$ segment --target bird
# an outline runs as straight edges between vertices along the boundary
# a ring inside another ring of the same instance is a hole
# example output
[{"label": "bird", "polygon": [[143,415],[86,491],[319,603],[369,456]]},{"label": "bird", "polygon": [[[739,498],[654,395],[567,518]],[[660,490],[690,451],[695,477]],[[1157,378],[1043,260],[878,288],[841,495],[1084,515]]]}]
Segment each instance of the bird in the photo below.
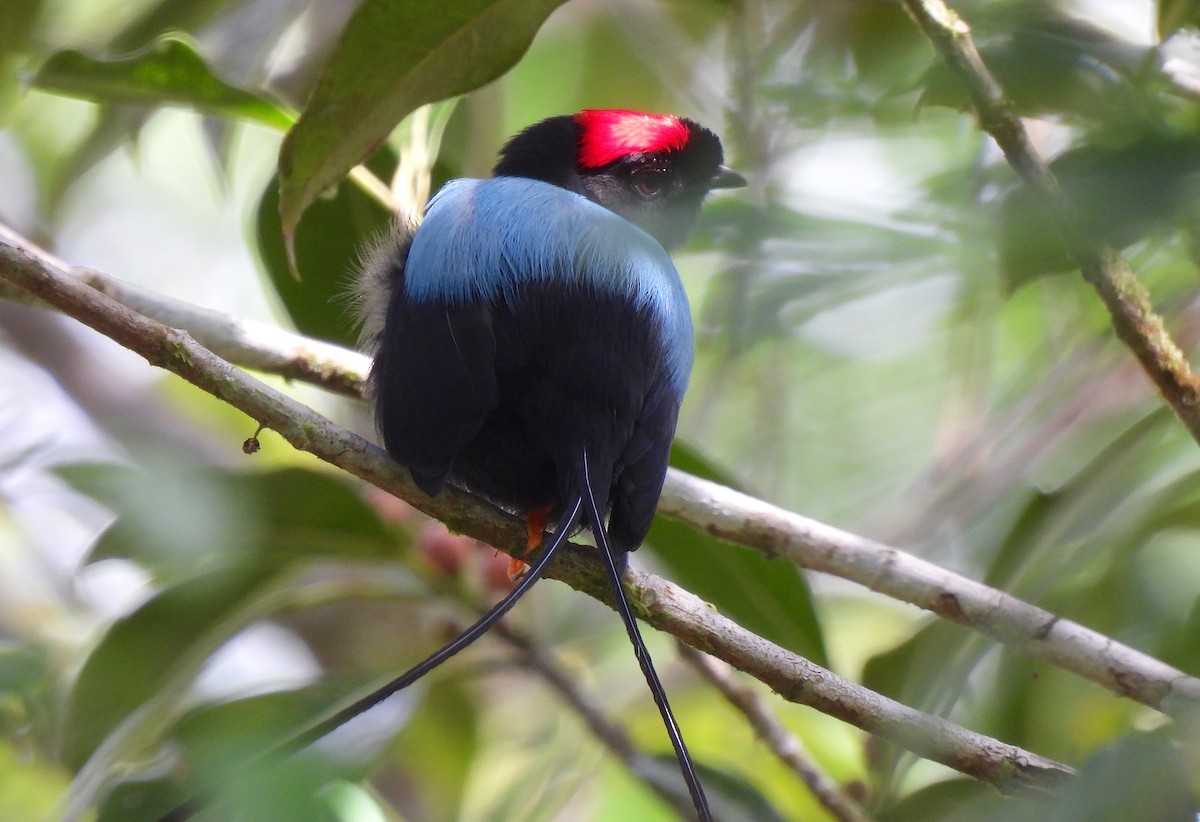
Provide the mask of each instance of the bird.
[{"label": "bird", "polygon": [[[723,146],[715,133],[688,118],[617,109],[586,109],[575,114],[550,117],[525,128],[503,146],[490,178],[449,180],[431,199],[420,222],[402,220],[366,257],[359,284],[364,346],[372,358],[368,388],[382,445],[425,494],[436,495],[448,484],[470,491],[528,520],[531,549],[544,546],[511,593],[468,630],[422,663],[313,731],[331,728],[415,680],[483,634],[535,582],[560,546],[578,528],[591,530],[628,635],[664,720],[699,819],[712,819],[704,791],[620,585],[629,558],[646,536],[665,480],[669,454],[694,357],[691,311],[683,285],[668,253],[686,240],[710,191],[746,185],[744,178],[724,164]],[[546,523],[557,523],[548,539],[542,537]]]}]

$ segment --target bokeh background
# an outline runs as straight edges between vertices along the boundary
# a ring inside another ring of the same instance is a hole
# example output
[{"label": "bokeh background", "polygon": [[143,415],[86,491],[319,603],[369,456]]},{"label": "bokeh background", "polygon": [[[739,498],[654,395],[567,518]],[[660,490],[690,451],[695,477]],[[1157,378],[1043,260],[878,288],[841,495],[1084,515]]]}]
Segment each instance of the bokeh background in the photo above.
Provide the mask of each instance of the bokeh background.
[{"label": "bokeh background", "polygon": [[[712,197],[694,239],[676,256],[696,317],[699,357],[680,426],[676,463],[818,519],[905,549],[1066,616],[1200,676],[1200,453],[1113,334],[1100,301],[1069,264],[1052,224],[971,118],[963,91],[897,3],[882,0],[570,1],[549,16],[524,57],[495,83],[413,114],[370,162],[408,210],[449,177],[485,175],[506,137],[546,116],[605,106],[675,112],[713,127],[749,188]],[[245,417],[62,316],[0,300],[0,819],[49,819],[79,804],[86,818],[143,819],[180,795],[178,783],[255,749],[314,710],[415,661],[506,586],[494,556],[267,435],[253,458],[240,448],[255,426]],[[4,0],[0,5],[0,221],[63,258],[188,302],[351,346],[356,335],[346,294],[359,249],[390,217],[350,183],[310,208],[297,235],[299,282],[286,270],[273,178],[283,130],[231,110],[175,105],[165,91],[137,98],[131,65],[179,46],[230,86],[300,110],[355,4],[344,0]],[[1085,786],[1058,800],[1052,819],[1171,818],[1200,775],[1190,738],[1150,710],[851,584],[771,564],[664,521],[634,560],[696,590],[749,627],[872,689],[1085,770]],[[1200,155],[1200,9],[1183,0],[963,0],[956,5],[1093,235],[1121,247],[1192,360],[1200,331],[1195,227]],[[672,811],[619,764],[511,643],[490,639],[348,730],[303,769],[229,780],[228,802],[248,819],[672,819]],[[999,794],[760,690],[821,767],[881,819],[1046,818],[1046,806]],[[614,614],[576,593],[545,582],[510,618],[649,753],[671,751]],[[825,813],[661,635],[651,641],[691,747],[739,818],[821,819]],[[362,404],[267,376],[263,378],[363,434],[373,429]],[[364,56],[363,71],[389,72],[389,53]]]}]

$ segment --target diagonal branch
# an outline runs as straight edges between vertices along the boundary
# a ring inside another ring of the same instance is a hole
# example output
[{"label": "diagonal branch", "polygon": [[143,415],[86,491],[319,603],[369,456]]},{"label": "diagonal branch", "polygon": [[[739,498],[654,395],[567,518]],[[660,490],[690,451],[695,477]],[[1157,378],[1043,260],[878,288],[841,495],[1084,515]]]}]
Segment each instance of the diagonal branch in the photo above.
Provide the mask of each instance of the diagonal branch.
[{"label": "diagonal branch", "polygon": [[[1200,698],[1200,680],[1111,638],[895,548],[832,527],[733,490],[671,469],[659,505],[659,512],[718,537],[807,568],[838,576],[890,597],[914,605],[979,632],[1020,652],[1074,673],[1113,692],[1172,715]],[[366,357],[283,330],[236,319],[128,285],[92,270],[71,269],[0,225],[0,242],[36,259],[42,265],[61,272],[72,271],[99,290],[155,319],[187,331],[220,356],[258,370],[287,375],[342,393],[361,388],[367,362]]]},{"label": "diagonal branch", "polygon": [[[190,335],[140,314],[85,284],[25,242],[14,243],[11,237],[0,237],[0,276],[32,295],[237,408],[285,438],[291,444],[407,501],[452,529],[519,554],[523,550],[527,532],[523,521],[459,490],[448,487],[434,499],[423,494],[407,474],[379,448],[246,374],[197,343]],[[704,650],[759,679],[789,700],[809,705],[923,756],[1009,791],[1052,789],[1074,772],[1067,766],[964,728],[942,718],[924,714],[845,679],[767,641],[718,614],[696,596],[655,575],[630,570],[625,580],[633,605],[648,623]],[[610,605],[608,585],[593,551],[567,545],[549,574]]]},{"label": "diagonal branch", "polygon": [[658,510],[722,539],[759,550],[769,557],[783,557],[805,568],[837,575],[975,630],[1020,652],[1070,671],[1113,692],[1167,713],[1179,713],[1200,699],[1200,681],[1152,657],[1090,629],[895,548],[841,530],[699,478],[675,471],[670,472]]},{"label": "diagonal branch", "polygon": [[[297,334],[271,324],[244,319],[170,298],[153,291],[113,278],[93,269],[70,266],[31,244],[0,223],[0,242],[23,248],[46,264],[71,273],[81,281],[130,309],[174,328],[185,329],[199,343],[225,359],[244,367],[319,386],[331,392],[351,397],[361,397],[369,361],[362,353]],[[34,305],[43,304],[25,292],[0,279],[0,298]]]},{"label": "diagonal branch", "polygon": [[1107,308],[1116,334],[1131,351],[1194,439],[1200,442],[1200,380],[1152,307],[1150,295],[1123,258],[1113,247],[1088,240],[1052,172],[1034,149],[1021,119],[1017,116],[999,84],[985,66],[973,42],[968,25],[941,0],[902,0],[904,6],[941,56],[966,85],[981,126],[993,138],[1024,183],[1047,203],[1063,231],[1069,251],[1084,277],[1098,293]]}]

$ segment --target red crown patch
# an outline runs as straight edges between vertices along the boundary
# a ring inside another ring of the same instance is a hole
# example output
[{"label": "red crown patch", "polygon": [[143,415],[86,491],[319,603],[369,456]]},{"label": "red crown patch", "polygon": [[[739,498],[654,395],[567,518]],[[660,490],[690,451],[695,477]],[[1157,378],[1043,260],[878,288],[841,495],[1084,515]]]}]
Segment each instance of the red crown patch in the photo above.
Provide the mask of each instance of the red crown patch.
[{"label": "red crown patch", "polygon": [[689,135],[687,127],[679,118],[672,115],[657,115],[625,110],[584,110],[575,115],[575,121],[582,129],[578,159],[579,165],[584,168],[600,167],[629,154],[681,149],[688,143]]}]

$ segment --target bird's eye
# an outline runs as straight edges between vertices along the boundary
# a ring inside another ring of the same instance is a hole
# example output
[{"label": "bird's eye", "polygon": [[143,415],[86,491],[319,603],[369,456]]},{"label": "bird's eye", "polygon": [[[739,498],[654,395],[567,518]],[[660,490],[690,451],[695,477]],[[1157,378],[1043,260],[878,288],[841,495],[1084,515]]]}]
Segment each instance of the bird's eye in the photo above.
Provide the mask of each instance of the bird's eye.
[{"label": "bird's eye", "polygon": [[655,197],[664,189],[667,179],[665,170],[658,168],[647,168],[637,171],[633,176],[633,186],[639,194],[647,199]]}]

